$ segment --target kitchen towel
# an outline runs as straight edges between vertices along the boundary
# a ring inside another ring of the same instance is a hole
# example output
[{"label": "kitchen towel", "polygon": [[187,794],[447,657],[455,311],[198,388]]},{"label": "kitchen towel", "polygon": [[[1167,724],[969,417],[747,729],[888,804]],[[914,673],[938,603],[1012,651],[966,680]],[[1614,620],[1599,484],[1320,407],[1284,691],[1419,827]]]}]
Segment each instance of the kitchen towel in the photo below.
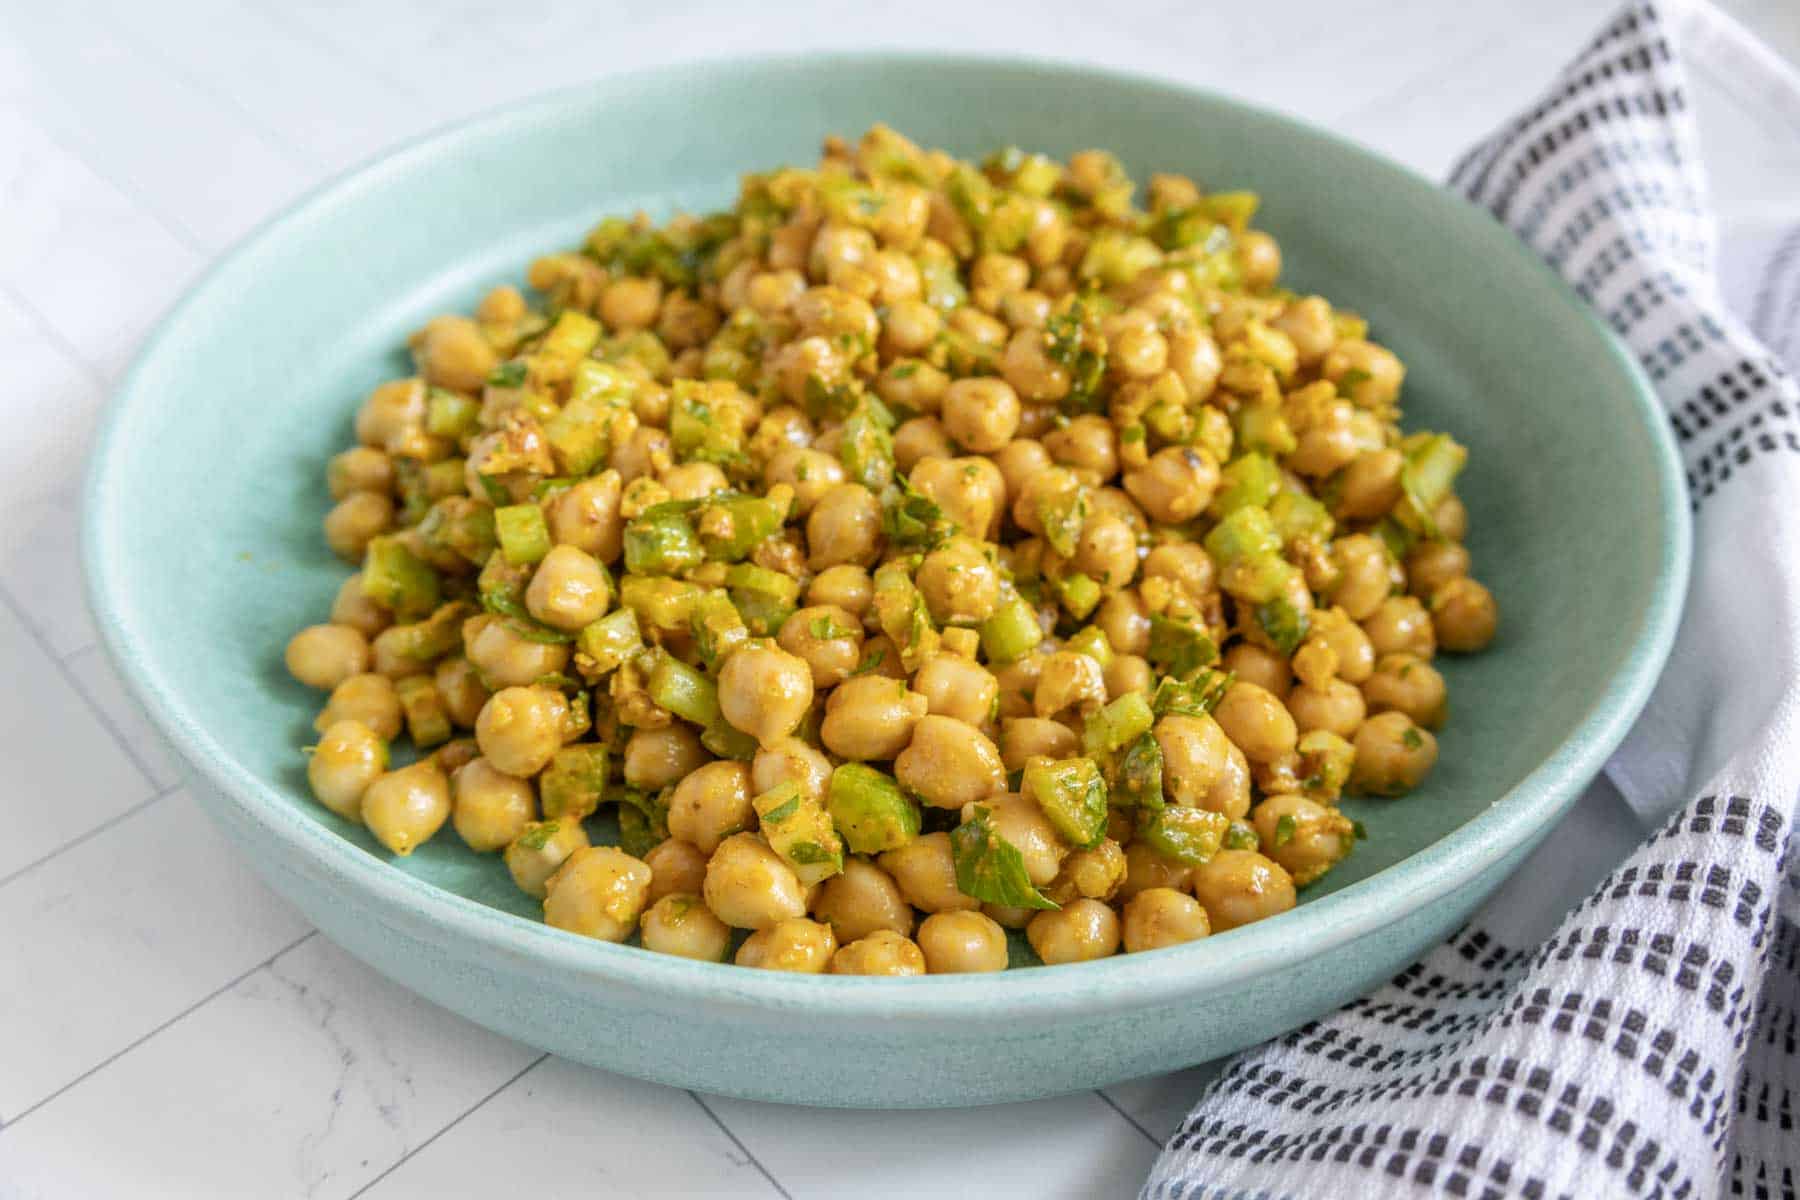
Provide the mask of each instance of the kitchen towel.
[{"label": "kitchen towel", "polygon": [[1374,994],[1232,1062],[1168,1143],[1142,1194],[1155,1200],[1295,1197],[1794,1198],[1800,1188],[1800,879],[1790,874],[1788,849],[1800,787],[1800,391],[1777,352],[1800,347],[1800,196],[1788,230],[1768,229],[1722,255],[1734,302],[1728,304],[1686,79],[1687,63],[1732,83],[1800,136],[1800,79],[1769,50],[1699,0],[1628,4],[1538,100],[1463,158],[1449,185],[1493,214],[1561,273],[1633,351],[1663,402],[1686,468],[1695,524],[1693,573],[1678,641],[1656,694],[1608,768],[1608,779],[1583,805],[1619,794],[1655,831],[1548,935],[1531,911],[1542,881],[1564,878],[1585,851],[1578,820],[1564,826],[1458,936]]}]

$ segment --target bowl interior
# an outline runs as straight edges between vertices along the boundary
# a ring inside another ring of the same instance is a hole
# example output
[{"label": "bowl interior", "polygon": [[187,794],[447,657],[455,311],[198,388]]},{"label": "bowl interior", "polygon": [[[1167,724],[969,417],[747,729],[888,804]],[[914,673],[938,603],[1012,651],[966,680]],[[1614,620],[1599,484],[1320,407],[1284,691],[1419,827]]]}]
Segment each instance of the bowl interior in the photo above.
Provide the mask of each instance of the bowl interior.
[{"label": "bowl interior", "polygon": [[[286,678],[281,649],[296,628],[323,619],[345,571],[321,542],[324,461],[351,441],[351,416],[371,386],[406,369],[403,338],[433,313],[467,308],[493,283],[517,279],[534,254],[572,244],[603,214],[727,206],[742,170],[813,159],[821,136],[885,120],[922,142],[969,156],[1009,142],[1061,154],[1092,145],[1114,149],[1140,180],[1155,169],[1188,172],[1212,188],[1253,188],[1264,197],[1259,223],[1281,239],[1288,282],[1360,311],[1407,364],[1407,425],[1452,431],[1472,452],[1461,490],[1472,516],[1469,549],[1503,609],[1502,635],[1486,655],[1445,662],[1453,708],[1430,783],[1404,800],[1348,802],[1370,838],[1307,899],[1321,909],[1348,899],[1330,893],[1394,884],[1503,799],[1531,819],[1493,832],[1512,839],[1549,821],[1573,793],[1570,778],[1519,786],[1546,763],[1594,767],[1632,715],[1605,709],[1640,702],[1672,630],[1686,543],[1677,479],[1635,373],[1564,289],[1484,217],[1353,146],[1257,111],[1160,84],[1045,65],[882,57],[743,64],[622,79],[534,104],[407,150],[328,190],[234,255],[172,319],[124,388],[95,471],[89,547],[95,599],[114,654],[156,718],[204,769],[224,763],[260,784],[239,797],[336,830],[358,854],[380,855],[372,840],[307,798],[301,753],[321,698]],[[534,914],[495,858],[473,855],[449,831],[395,869],[506,912]],[[1451,841],[1470,864],[1507,847]]]}]

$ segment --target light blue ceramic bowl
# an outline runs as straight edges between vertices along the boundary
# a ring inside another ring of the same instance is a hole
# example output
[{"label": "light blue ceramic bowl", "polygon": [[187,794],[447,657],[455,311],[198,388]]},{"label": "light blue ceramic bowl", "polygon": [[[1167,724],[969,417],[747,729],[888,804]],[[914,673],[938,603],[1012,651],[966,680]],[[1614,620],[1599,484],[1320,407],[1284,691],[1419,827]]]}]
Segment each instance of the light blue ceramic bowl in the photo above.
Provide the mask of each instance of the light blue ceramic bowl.
[{"label": "light blue ceramic bowl", "polygon": [[[1689,532],[1682,482],[1658,409],[1635,368],[1564,287],[1487,217],[1349,142],[1215,95],[1119,74],[1018,61],[882,55],[741,61],[622,76],[505,111],[415,143],[309,198],[233,251],[164,323],[120,388],[100,442],[89,487],[85,547],[95,615],[130,690],[187,762],[203,803],[274,885],[338,943],[437,1003],[553,1053],[631,1074],[723,1093],[811,1104],[930,1107],[1013,1100],[1097,1085],[1208,1059],[1284,1031],[1378,984],[1456,927],[1539,839],[1615,746],[1645,700],[1671,641],[1684,588]],[[692,962],[581,939],[540,925],[493,858],[477,858],[447,835],[400,864],[307,799],[299,751],[319,700],[284,677],[280,652],[292,631],[323,616],[343,572],[320,541],[325,457],[350,441],[350,416],[368,388],[402,369],[401,339],[432,313],[464,307],[546,248],[570,244],[603,213],[727,205],[742,170],[811,159],[826,132],[856,133],[877,119],[964,155],[1012,142],[1061,154],[1092,145],[1116,150],[1136,175],[1163,168],[1264,194],[1263,222],[1284,245],[1290,281],[1359,309],[1409,364],[1408,411],[1416,422],[1454,431],[1473,451],[1462,491],[1473,516],[1472,555],[1504,608],[1503,636],[1485,656],[1448,665],[1454,711],[1430,785],[1404,800],[1355,805],[1371,839],[1294,913],[1186,946],[1077,966],[912,980],[795,977]]]}]

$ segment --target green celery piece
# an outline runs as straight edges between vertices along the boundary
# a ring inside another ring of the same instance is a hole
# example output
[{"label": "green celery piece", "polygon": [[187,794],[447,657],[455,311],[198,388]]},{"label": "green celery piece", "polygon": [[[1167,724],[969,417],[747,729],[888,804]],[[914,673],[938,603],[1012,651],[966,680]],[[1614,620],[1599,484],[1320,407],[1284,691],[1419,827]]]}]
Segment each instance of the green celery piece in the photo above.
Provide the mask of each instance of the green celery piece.
[{"label": "green celery piece", "polygon": [[886,563],[875,571],[873,582],[873,607],[879,626],[893,641],[908,672],[914,671],[935,652],[939,643],[939,635],[931,621],[925,601],[901,562]]},{"label": "green celery piece", "polygon": [[948,520],[937,503],[903,482],[902,486],[885,491],[882,522],[884,534],[892,545],[907,549],[926,550],[934,548],[957,530],[956,524]]},{"label": "green celery piece", "polygon": [[1278,554],[1281,548],[1281,540],[1267,511],[1258,506],[1243,506],[1232,511],[1207,534],[1203,546],[1221,567],[1255,560]]},{"label": "green celery piece", "polygon": [[457,439],[475,432],[478,427],[480,404],[469,397],[441,388],[432,388],[428,394],[426,424],[426,431],[435,436]]},{"label": "green celery piece", "polygon": [[977,805],[971,818],[950,833],[955,876],[959,890],[975,899],[1006,907],[1057,910],[1060,906],[1043,895],[1031,882],[1018,849],[999,835],[993,824],[991,808]]},{"label": "green celery piece", "polygon": [[895,471],[891,433],[892,417],[873,397],[868,397],[844,423],[839,448],[839,456],[850,481],[856,482],[878,494],[894,480]]},{"label": "green celery piece", "polygon": [[1222,840],[1221,849],[1256,851],[1260,849],[1260,839],[1252,825],[1245,821],[1233,820]]},{"label": "green celery piece", "polygon": [[453,552],[473,565],[485,564],[497,544],[496,524],[493,507],[464,496],[450,496],[439,500],[427,511],[419,526],[420,535],[432,549]]},{"label": "green celery piece", "polygon": [[1282,480],[1280,469],[1274,461],[1259,453],[1245,453],[1222,468],[1220,485],[1209,507],[1209,514],[1220,520],[1238,509],[1251,506],[1265,508],[1281,488]]},{"label": "green celery piece", "polygon": [[618,410],[611,398],[605,395],[573,396],[558,412],[543,423],[543,430],[560,470],[571,476],[586,476],[607,459],[611,451],[611,427]]},{"label": "green celery piece", "polygon": [[1330,539],[1336,525],[1325,506],[1310,495],[1291,491],[1281,491],[1266,507],[1272,523],[1285,546],[1290,546],[1298,539],[1308,537],[1315,539],[1322,544]]},{"label": "green celery piece", "polygon": [[438,604],[441,593],[441,585],[437,572],[427,563],[415,556],[398,535],[387,535],[373,538],[366,548],[362,572],[362,589],[365,596],[386,608],[400,621],[416,620],[430,614]]},{"label": "green celery piece", "polygon": [[1052,762],[1033,758],[1024,768],[1021,784],[1021,791],[1035,800],[1046,817],[1068,843],[1085,849],[1098,845],[1106,834],[1108,800],[1107,789],[1098,767],[1091,758],[1077,757]]},{"label": "green celery piece", "polygon": [[1433,513],[1449,492],[1467,460],[1467,450],[1448,435],[1440,434],[1414,434],[1402,444],[1405,454],[1400,480],[1405,498],[1420,529],[1429,537],[1437,536]]},{"label": "green celery piece", "polygon": [[1158,811],[1166,807],[1162,787],[1163,761],[1159,743],[1152,732],[1146,731],[1133,741],[1119,760],[1116,775],[1117,785],[1113,794],[1121,803],[1147,811]]},{"label": "green celery piece", "polygon": [[1203,201],[1213,219],[1225,225],[1235,234],[1242,234],[1247,228],[1259,206],[1260,198],[1257,193],[1249,191],[1217,192],[1208,196]]},{"label": "green celery piece", "polygon": [[747,762],[753,759],[760,748],[755,739],[732,726],[721,715],[710,723],[701,733],[700,740],[703,746],[717,757]]},{"label": "green celery piece", "polygon": [[1172,714],[1191,716],[1210,715],[1235,680],[1234,674],[1208,669],[1186,680],[1168,677],[1160,681],[1152,698],[1151,707],[1156,716]]},{"label": "green celery piece", "polygon": [[716,589],[707,592],[696,602],[689,616],[689,626],[695,645],[708,668],[713,671],[733,652],[749,640],[750,634],[741,616],[725,591]]},{"label": "green celery piece", "polygon": [[1084,488],[1076,486],[1043,497],[1038,503],[1038,514],[1044,530],[1045,541],[1062,557],[1071,558],[1075,556],[1080,535],[1088,514],[1088,503]]},{"label": "green celery piece", "polygon": [[622,579],[620,589],[620,604],[635,612],[641,626],[664,632],[685,631],[693,608],[704,591],[699,585],[683,580],[627,573]]},{"label": "green celery piece", "polygon": [[1084,722],[1083,749],[1091,757],[1100,758],[1116,753],[1149,731],[1154,724],[1155,716],[1142,694],[1134,691],[1126,693],[1092,713]]},{"label": "green celery piece", "polygon": [[536,354],[559,361],[572,369],[576,363],[587,358],[598,343],[602,332],[600,324],[587,314],[568,308],[558,315],[555,322],[538,345]]},{"label": "green celery piece", "polygon": [[1256,605],[1252,615],[1258,627],[1278,651],[1291,656],[1305,638],[1310,626],[1310,617],[1283,595]]},{"label": "green celery piece", "polygon": [[1184,676],[1217,660],[1218,649],[1204,629],[1197,624],[1180,621],[1158,614],[1153,614],[1150,621],[1150,639],[1146,657],[1166,675]]},{"label": "green celery piece", "polygon": [[1044,637],[1035,609],[1023,598],[1016,596],[996,609],[983,624],[980,631],[981,646],[990,662],[1004,665],[1025,657]]},{"label": "green celery piece", "polygon": [[705,728],[712,725],[720,716],[716,685],[710,678],[667,653],[659,654],[647,682],[647,691],[654,702],[670,712]]},{"label": "green celery piece", "polygon": [[501,552],[509,562],[515,565],[536,564],[548,554],[552,543],[541,508],[533,503],[504,506],[495,510],[495,529]]},{"label": "green celery piece", "polygon": [[1169,806],[1140,817],[1137,836],[1163,857],[1191,866],[1206,863],[1217,853],[1231,824],[1230,819],[1223,814],[1199,808]]},{"label": "green celery piece", "polygon": [[584,819],[598,809],[606,790],[609,767],[609,752],[606,746],[596,743],[580,743],[559,749],[537,781],[543,814],[547,818],[571,817],[578,820]]},{"label": "green celery piece", "polygon": [[670,835],[667,827],[668,791],[650,794],[631,788],[624,788],[616,796],[618,803],[617,813],[620,830],[620,848],[636,857],[641,858],[657,845],[667,840]]},{"label": "green celery piece", "polygon": [[852,852],[860,854],[875,854],[908,845],[919,834],[921,815],[917,803],[904,795],[896,781],[882,771],[859,763],[847,762],[835,767],[828,787],[826,805],[833,822]]},{"label": "green celery piece", "polygon": [[631,608],[623,607],[598,619],[582,629],[577,637],[577,650],[593,661],[598,672],[602,674],[615,669],[636,654],[643,647],[642,636],[636,614]]},{"label": "green celery piece", "polygon": [[735,562],[744,558],[761,542],[781,529],[784,515],[783,507],[768,498],[749,496],[729,496],[708,501],[694,512],[700,542],[707,558],[714,561]]},{"label": "green celery piece", "polygon": [[772,849],[789,864],[802,885],[808,887],[843,871],[843,843],[824,804],[803,794],[797,784],[787,781],[751,800],[759,818],[759,828]]},{"label": "green celery piece", "polygon": [[1070,637],[1064,644],[1064,649],[1084,654],[1093,659],[1104,669],[1111,664],[1115,656],[1110,642],[1106,635],[1099,627],[1091,625],[1082,628]]},{"label": "green celery piece", "polygon": [[386,632],[387,643],[399,656],[414,662],[430,663],[460,648],[462,621],[472,613],[470,605],[460,601],[451,601],[441,605],[423,620],[393,626]]},{"label": "green celery piece", "polygon": [[1065,575],[1056,581],[1055,586],[1064,609],[1078,621],[1088,617],[1098,605],[1102,597],[1100,585],[1088,575],[1077,572]]},{"label": "green celery piece", "polygon": [[443,744],[450,739],[452,732],[451,724],[442,698],[430,676],[420,675],[402,678],[394,686],[403,711],[409,735],[416,748],[422,750]]},{"label": "green celery piece", "polygon": [[670,575],[699,565],[705,558],[703,547],[686,514],[651,510],[626,525],[623,537],[624,554],[627,572],[636,575]]}]

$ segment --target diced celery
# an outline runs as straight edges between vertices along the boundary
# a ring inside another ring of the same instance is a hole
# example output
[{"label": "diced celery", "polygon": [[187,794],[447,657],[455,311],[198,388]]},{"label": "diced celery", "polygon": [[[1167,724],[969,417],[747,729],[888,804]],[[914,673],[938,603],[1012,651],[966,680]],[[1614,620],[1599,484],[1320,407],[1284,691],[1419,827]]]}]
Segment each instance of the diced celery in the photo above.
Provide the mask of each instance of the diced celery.
[{"label": "diced celery", "polygon": [[535,564],[547,556],[552,544],[542,509],[535,503],[502,506],[495,511],[495,529],[501,552],[508,562],[517,565]]},{"label": "diced celery", "polygon": [[871,396],[843,424],[838,453],[850,480],[878,493],[893,481],[895,469],[891,434],[892,418]]},{"label": "diced celery", "polygon": [[1134,740],[1119,759],[1116,774],[1116,786],[1112,795],[1117,802],[1148,811],[1160,811],[1165,805],[1162,787],[1163,761],[1160,746],[1153,732],[1145,731]]},{"label": "diced celery", "polygon": [[457,439],[477,431],[480,408],[478,401],[443,388],[434,388],[428,393],[426,423],[426,431],[435,436]]},{"label": "diced celery", "polygon": [[456,650],[461,645],[461,623],[473,612],[468,604],[460,601],[452,601],[441,605],[423,620],[393,626],[386,632],[384,644],[401,657],[413,662],[430,663]]},{"label": "diced celery", "polygon": [[707,592],[697,600],[690,613],[689,624],[695,646],[709,669],[715,670],[723,660],[749,640],[750,634],[740,614],[724,591],[715,589]]},{"label": "diced celery", "polygon": [[732,726],[721,715],[702,731],[700,739],[703,746],[717,757],[747,762],[753,759],[759,750],[759,746],[755,739]]},{"label": "diced celery", "polygon": [[497,544],[495,511],[491,506],[464,496],[451,496],[437,501],[426,513],[419,526],[420,534],[431,548],[455,553],[472,565],[485,564]]},{"label": "diced celery", "polygon": [[1210,860],[1218,851],[1232,821],[1224,814],[1198,808],[1169,806],[1158,811],[1145,813],[1139,820],[1137,836],[1164,857],[1186,865],[1200,865]]},{"label": "diced celery", "polygon": [[1065,643],[1064,648],[1071,651],[1084,654],[1096,661],[1103,669],[1110,665],[1115,656],[1110,642],[1106,635],[1099,627],[1091,625],[1082,628],[1070,637]]},{"label": "diced celery", "polygon": [[374,537],[367,545],[362,571],[362,590],[364,595],[390,611],[398,621],[418,620],[432,612],[437,605],[441,594],[441,584],[435,569],[412,553],[400,535]]},{"label": "diced celery", "polygon": [[1088,504],[1085,490],[1076,485],[1044,496],[1038,503],[1038,515],[1043,527],[1045,540],[1061,557],[1071,558],[1075,555],[1079,538],[1088,514]]},{"label": "diced celery", "polygon": [[1117,752],[1151,729],[1155,718],[1150,706],[1140,692],[1128,692],[1095,711],[1086,719],[1083,737],[1083,751],[1092,757],[1103,757]]},{"label": "diced celery", "polygon": [[958,889],[966,895],[996,905],[1056,911],[1060,906],[1043,895],[1031,882],[1019,850],[997,832],[989,807],[977,805],[971,818],[950,833],[952,856]]},{"label": "diced celery", "polygon": [[1245,506],[1265,507],[1275,497],[1282,484],[1281,472],[1275,462],[1260,453],[1245,453],[1222,468],[1220,485],[1209,507],[1209,513],[1216,518],[1222,518]]},{"label": "diced celery", "polygon": [[920,812],[917,803],[904,795],[896,781],[880,770],[859,763],[847,762],[834,769],[829,785],[826,803],[831,817],[849,849],[858,854],[876,854],[906,845],[916,837],[920,828]]},{"label": "diced celery", "polygon": [[1218,648],[1197,620],[1182,620],[1154,613],[1151,618],[1149,646],[1146,657],[1166,675],[1184,676],[1217,660]]},{"label": "diced celery", "polygon": [[1401,517],[1406,523],[1431,537],[1437,535],[1433,513],[1450,491],[1467,458],[1467,451],[1448,434],[1414,434],[1402,444],[1406,456],[1399,476],[1406,502]]},{"label": "diced celery", "polygon": [[628,574],[621,579],[620,603],[635,612],[642,626],[666,632],[685,631],[693,606],[704,590],[697,585],[686,581],[659,577]]},{"label": "diced celery", "polygon": [[642,648],[642,636],[635,611],[628,607],[623,607],[598,619],[582,629],[577,639],[577,650],[591,660],[595,674],[602,674],[615,669]]},{"label": "diced celery", "polygon": [[1056,586],[1063,608],[1078,621],[1087,618],[1098,605],[1102,597],[1100,585],[1088,575],[1077,572],[1065,575],[1056,581]]},{"label": "diced celery", "polygon": [[1016,596],[996,609],[981,626],[981,643],[983,651],[990,662],[1004,665],[1025,657],[1044,637],[1035,609],[1023,598]]},{"label": "diced celery", "polygon": [[586,314],[573,309],[565,309],[557,317],[555,322],[539,344],[536,353],[557,362],[566,370],[572,370],[577,363],[587,358],[599,341],[602,331],[598,322]]},{"label": "diced celery", "polygon": [[1273,525],[1286,547],[1301,538],[1312,538],[1322,544],[1332,537],[1335,523],[1324,505],[1310,495],[1292,491],[1281,491],[1269,504],[1267,509]]},{"label": "diced celery", "polygon": [[873,581],[873,605],[879,626],[895,644],[907,672],[914,671],[937,650],[941,638],[931,621],[926,603],[901,562],[888,562],[876,570]]},{"label": "diced celery", "polygon": [[543,424],[543,430],[560,470],[574,477],[585,476],[606,460],[611,451],[611,430],[619,411],[611,399],[601,395],[587,397],[575,396]]},{"label": "diced celery", "polygon": [[1236,678],[1233,674],[1216,670],[1206,670],[1188,679],[1165,678],[1159,682],[1151,701],[1152,710],[1157,717],[1173,713],[1188,716],[1210,715]]},{"label": "diced celery", "polygon": [[714,561],[734,562],[743,559],[760,543],[781,528],[785,514],[782,505],[765,497],[731,496],[709,501],[695,511],[694,521],[705,556]]},{"label": "diced celery", "polygon": [[1080,847],[1096,847],[1105,836],[1107,825],[1107,790],[1099,769],[1091,758],[1078,757],[1054,761],[1033,758],[1025,765],[1021,783],[1021,791],[1035,800],[1046,817],[1068,843]]},{"label": "diced celery", "polygon": [[605,793],[609,767],[609,752],[606,746],[596,743],[580,743],[559,749],[537,781],[543,814],[547,818],[569,817],[580,821],[597,810]]},{"label": "diced celery", "polygon": [[752,804],[759,817],[759,828],[771,848],[790,865],[802,886],[808,887],[841,872],[843,865],[843,843],[825,806],[818,800],[803,793],[797,783],[786,782],[755,797]]},{"label": "diced celery", "polygon": [[720,716],[716,684],[702,673],[665,652],[659,654],[646,685],[650,697],[659,706],[704,728],[713,724]]},{"label": "diced celery", "polygon": [[701,543],[687,517],[679,513],[651,511],[630,522],[624,530],[623,544],[627,573],[639,575],[667,575],[699,565],[706,558]]},{"label": "diced celery", "polygon": [[395,690],[401,705],[410,738],[418,749],[422,750],[442,744],[450,739],[452,729],[442,697],[429,674],[404,677],[395,684]]},{"label": "diced celery", "polygon": [[1260,507],[1246,506],[1235,509],[1207,534],[1204,543],[1205,549],[1222,567],[1277,554],[1281,548],[1281,540],[1267,511]]}]

